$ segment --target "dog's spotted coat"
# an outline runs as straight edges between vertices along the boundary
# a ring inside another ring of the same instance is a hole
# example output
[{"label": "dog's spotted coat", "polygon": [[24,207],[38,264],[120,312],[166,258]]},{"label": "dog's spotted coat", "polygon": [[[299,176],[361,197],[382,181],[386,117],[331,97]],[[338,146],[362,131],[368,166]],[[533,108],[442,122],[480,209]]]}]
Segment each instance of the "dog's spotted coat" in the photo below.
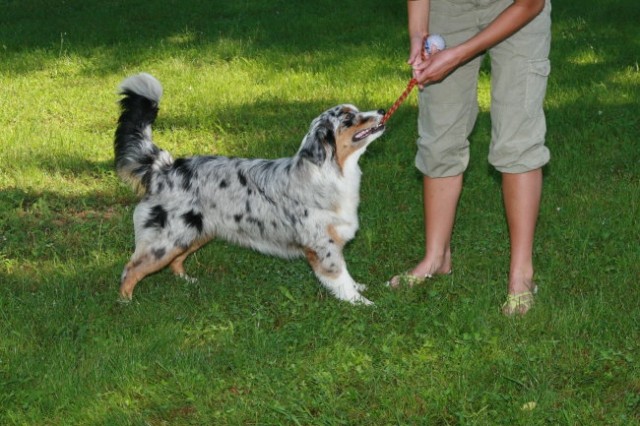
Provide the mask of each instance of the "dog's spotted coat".
[{"label": "dog's spotted coat", "polygon": [[151,139],[151,127],[157,116],[162,87],[154,77],[144,73],[129,78],[121,83],[121,112],[115,137],[115,161],[118,174],[141,192],[142,198],[134,211],[135,252],[122,273],[120,295],[125,300],[131,300],[135,285],[146,276],[168,266],[177,274],[187,278],[183,265],[185,258],[215,237],[255,249],[263,253],[285,257],[305,256],[321,283],[339,299],[355,303],[371,304],[360,292],[366,287],[355,282],[348,272],[343,255],[343,246],[353,238],[359,226],[357,213],[361,172],[357,161],[370,143],[383,134],[384,126],[380,124],[384,111],[360,112],[355,106],[346,104],[333,107],[314,119],[295,156],[272,160],[201,156],[173,160],[169,153],[157,147]]}]

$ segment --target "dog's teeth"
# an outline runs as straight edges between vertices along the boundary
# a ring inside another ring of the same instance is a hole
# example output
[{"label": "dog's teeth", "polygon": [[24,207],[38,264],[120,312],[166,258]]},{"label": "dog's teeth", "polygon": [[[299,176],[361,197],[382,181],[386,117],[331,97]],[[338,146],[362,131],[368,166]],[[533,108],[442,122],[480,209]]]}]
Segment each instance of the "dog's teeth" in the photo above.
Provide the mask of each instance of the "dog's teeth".
[{"label": "dog's teeth", "polygon": [[370,131],[370,129],[369,129],[358,132],[354,135],[354,139],[356,140],[360,140],[365,138],[365,137],[369,135]]}]

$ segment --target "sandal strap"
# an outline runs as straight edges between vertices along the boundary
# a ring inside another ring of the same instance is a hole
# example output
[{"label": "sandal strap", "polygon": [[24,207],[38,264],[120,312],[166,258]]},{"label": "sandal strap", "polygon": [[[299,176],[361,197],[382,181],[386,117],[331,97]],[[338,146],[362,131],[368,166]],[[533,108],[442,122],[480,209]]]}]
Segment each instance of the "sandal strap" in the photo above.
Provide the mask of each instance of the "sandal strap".
[{"label": "sandal strap", "polygon": [[514,294],[509,294],[506,300],[502,306],[502,311],[507,315],[512,315],[516,313],[524,314],[533,306],[534,302],[534,295],[537,291],[537,286],[530,291],[527,291],[522,293]]},{"label": "sandal strap", "polygon": [[413,287],[414,286],[422,283],[433,276],[429,274],[421,277],[408,273],[410,272],[406,272],[398,275],[394,277],[390,280],[386,282],[386,286],[393,288],[399,288],[403,286]]}]

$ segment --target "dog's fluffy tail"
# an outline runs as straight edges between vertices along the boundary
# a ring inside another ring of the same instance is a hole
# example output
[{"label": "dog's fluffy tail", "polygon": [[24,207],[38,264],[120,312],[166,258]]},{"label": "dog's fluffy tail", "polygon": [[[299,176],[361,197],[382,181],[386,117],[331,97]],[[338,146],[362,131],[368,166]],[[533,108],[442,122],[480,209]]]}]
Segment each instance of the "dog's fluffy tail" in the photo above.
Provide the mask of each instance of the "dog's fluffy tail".
[{"label": "dog's fluffy tail", "polygon": [[119,119],[114,141],[115,157],[115,164],[118,175],[141,193],[151,193],[153,181],[154,172],[160,169],[171,165],[173,160],[168,152],[160,149],[153,143],[151,127],[157,117],[160,99],[162,95],[162,87],[159,81],[149,74],[143,73],[125,79],[119,86],[119,93],[124,96],[120,101],[121,113]]}]

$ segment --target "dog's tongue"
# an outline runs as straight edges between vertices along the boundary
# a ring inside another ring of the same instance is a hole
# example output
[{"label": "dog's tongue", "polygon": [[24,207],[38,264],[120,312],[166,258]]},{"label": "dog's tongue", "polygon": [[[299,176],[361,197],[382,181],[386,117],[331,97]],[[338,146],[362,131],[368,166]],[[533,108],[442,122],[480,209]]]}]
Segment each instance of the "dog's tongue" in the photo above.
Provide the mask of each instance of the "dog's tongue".
[{"label": "dog's tongue", "polygon": [[354,142],[355,141],[358,141],[363,139],[367,137],[371,132],[371,129],[367,129],[356,133],[353,137]]},{"label": "dog's tongue", "polygon": [[371,134],[375,133],[384,129],[384,124],[381,123],[375,127],[369,128],[358,132],[354,135],[352,140],[357,142],[358,141],[362,140],[369,136]]}]

